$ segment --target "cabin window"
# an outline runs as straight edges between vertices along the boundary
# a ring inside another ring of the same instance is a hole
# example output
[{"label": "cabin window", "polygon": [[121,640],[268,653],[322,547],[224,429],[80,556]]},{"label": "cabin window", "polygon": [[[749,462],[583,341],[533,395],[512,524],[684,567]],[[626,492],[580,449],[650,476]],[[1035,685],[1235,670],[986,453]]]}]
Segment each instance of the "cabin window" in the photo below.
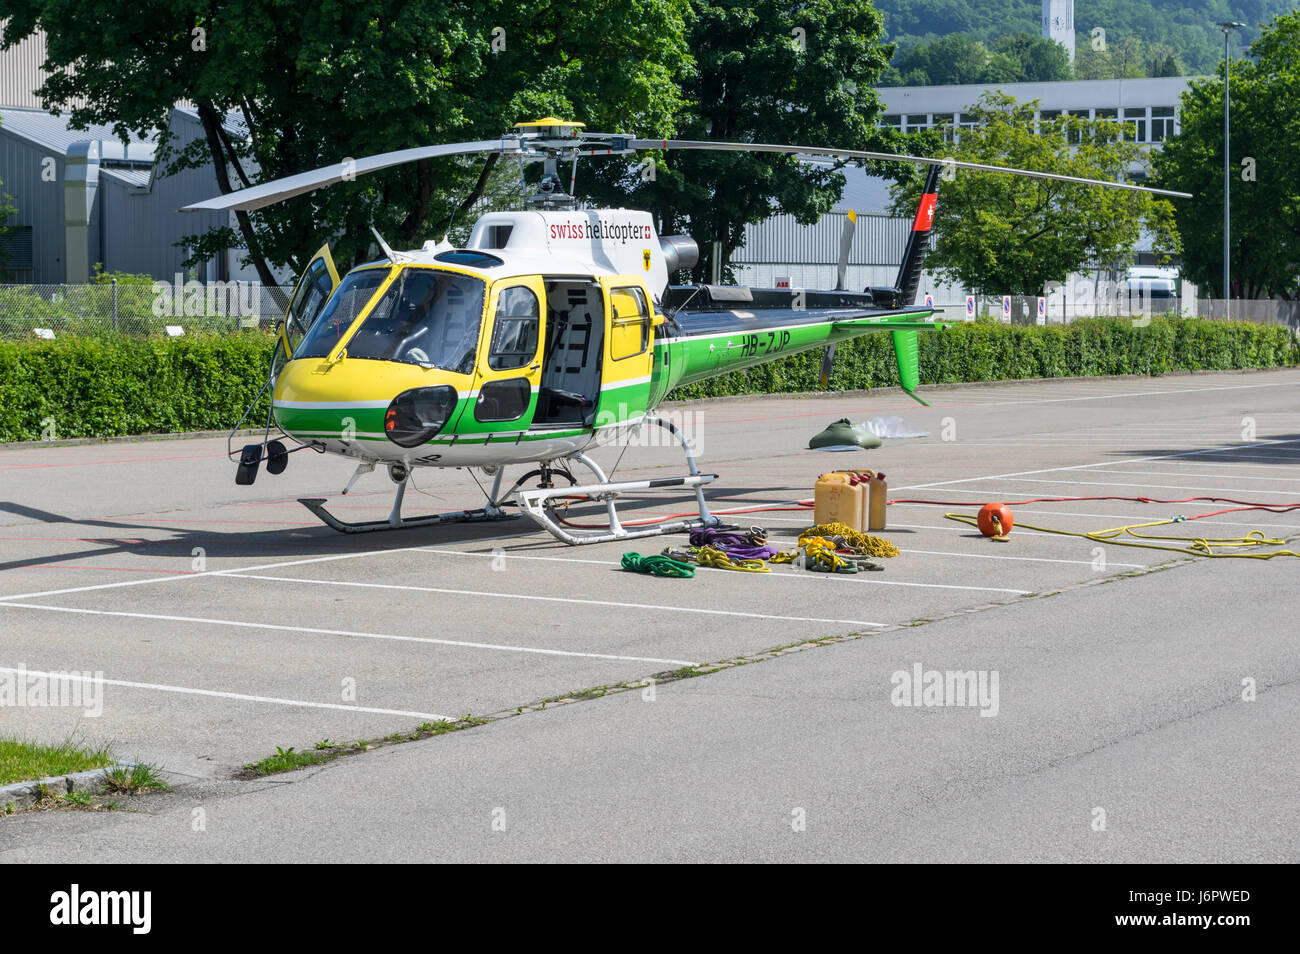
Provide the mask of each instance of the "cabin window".
[{"label": "cabin window", "polygon": [[540,311],[537,297],[531,289],[525,286],[512,286],[501,291],[498,297],[492,341],[488,361],[489,367],[494,370],[504,370],[520,368],[530,364],[536,357],[539,333]]},{"label": "cabin window", "polygon": [[643,354],[646,350],[650,341],[651,317],[646,297],[642,289],[636,286],[612,288],[610,294],[611,320],[610,355],[613,360],[621,360]]},{"label": "cabin window", "polygon": [[290,307],[291,314],[296,317],[301,328],[305,331],[311,328],[330,294],[333,284],[326,264],[323,258],[317,258],[310,263],[300,282]]},{"label": "cabin window", "polygon": [[466,374],[473,373],[485,296],[485,284],[481,279],[432,269],[408,267],[395,279],[348,342],[348,357],[401,362]]},{"label": "cabin window", "polygon": [[527,378],[518,377],[502,380],[497,380],[484,383],[481,388],[475,406],[475,419],[484,423],[513,421],[519,419],[527,409],[531,396],[531,385]]},{"label": "cabin window", "polygon": [[356,270],[346,276],[330,298],[307,334],[293,354],[294,358],[319,358],[327,356],[335,347],[373,296],[391,270],[386,267]]}]

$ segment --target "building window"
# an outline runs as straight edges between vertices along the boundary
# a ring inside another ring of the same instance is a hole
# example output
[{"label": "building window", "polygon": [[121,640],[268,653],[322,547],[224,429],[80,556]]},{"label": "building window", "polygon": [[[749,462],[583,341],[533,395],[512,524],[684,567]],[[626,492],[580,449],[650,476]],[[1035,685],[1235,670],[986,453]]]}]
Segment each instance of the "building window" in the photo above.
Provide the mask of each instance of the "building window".
[{"label": "building window", "polygon": [[1038,132],[1045,132],[1053,121],[1057,119],[1061,114],[1061,110],[1041,110],[1039,114]]},{"label": "building window", "polygon": [[906,118],[907,131],[923,128],[928,128],[930,123],[928,114],[908,114]]},{"label": "building window", "polygon": [[1133,128],[1126,129],[1125,138],[1130,141],[1147,142],[1146,129],[1146,107],[1140,108],[1125,108],[1123,112],[1124,122]]},{"label": "building window", "polygon": [[1151,107],[1151,134],[1150,141],[1159,142],[1176,133],[1175,107]]},{"label": "building window", "polygon": [[[1090,110],[1086,109],[1075,109],[1068,111],[1068,115],[1075,118],[1086,120],[1090,118]],[[1081,131],[1074,129],[1068,131],[1067,138],[1070,143],[1076,143],[1080,142],[1082,135]]]},{"label": "building window", "polygon": [[883,117],[883,123],[885,126],[897,129],[901,127],[901,116],[897,114],[888,114]]}]

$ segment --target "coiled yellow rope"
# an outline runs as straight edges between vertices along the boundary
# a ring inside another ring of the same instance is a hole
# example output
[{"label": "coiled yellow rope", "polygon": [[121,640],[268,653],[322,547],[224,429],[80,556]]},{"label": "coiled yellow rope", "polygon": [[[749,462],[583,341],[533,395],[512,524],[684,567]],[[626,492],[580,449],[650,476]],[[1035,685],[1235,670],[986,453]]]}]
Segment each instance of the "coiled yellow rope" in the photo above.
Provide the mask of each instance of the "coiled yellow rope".
[{"label": "coiled yellow rope", "polygon": [[711,567],[721,569],[751,572],[771,572],[770,568],[762,560],[734,558],[713,547],[705,546],[698,549],[695,554],[699,566]]},{"label": "coiled yellow rope", "polygon": [[818,537],[831,539],[841,538],[849,549],[872,557],[889,558],[899,555],[899,550],[893,543],[878,537],[865,534],[843,523],[830,523],[822,525],[816,525],[803,532],[799,539],[800,546],[804,546],[806,538]]}]

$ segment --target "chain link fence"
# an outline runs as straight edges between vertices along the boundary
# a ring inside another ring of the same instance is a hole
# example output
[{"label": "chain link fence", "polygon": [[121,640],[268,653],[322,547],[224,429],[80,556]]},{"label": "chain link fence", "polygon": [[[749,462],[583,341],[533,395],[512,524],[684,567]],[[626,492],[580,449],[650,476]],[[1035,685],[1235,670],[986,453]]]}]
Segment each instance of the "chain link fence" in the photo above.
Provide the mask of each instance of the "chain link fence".
[{"label": "chain link fence", "polygon": [[0,285],[0,338],[49,338],[111,334],[176,336],[191,333],[230,333],[245,329],[270,328],[283,316],[293,286],[268,286],[247,282],[194,282],[177,286],[163,281],[150,284],[102,283],[67,285]]},{"label": "chain link fence", "polygon": [[[247,282],[194,282],[178,286],[163,281],[151,284],[0,285],[0,338],[50,338],[109,334],[148,335],[176,335],[192,333],[229,333],[247,329],[271,329],[283,315],[294,286],[268,286]],[[1137,320],[1165,314],[1283,324],[1300,334],[1300,302],[1272,300],[1230,300],[1158,298],[1136,296],[1082,301],[1026,296],[976,296],[957,301],[935,300],[945,319],[1001,321],[1016,325],[1057,324],[1100,316],[1128,317]]]},{"label": "chain link fence", "polygon": [[1001,322],[1018,325],[1057,325],[1093,317],[1124,317],[1139,321],[1162,315],[1281,324],[1300,334],[1300,301],[1235,299],[1230,301],[1211,299],[1141,297],[1135,295],[1107,300],[1071,301],[1061,298],[1040,298],[1036,296],[974,296],[958,301],[935,299],[933,303],[947,320],[973,320]]}]

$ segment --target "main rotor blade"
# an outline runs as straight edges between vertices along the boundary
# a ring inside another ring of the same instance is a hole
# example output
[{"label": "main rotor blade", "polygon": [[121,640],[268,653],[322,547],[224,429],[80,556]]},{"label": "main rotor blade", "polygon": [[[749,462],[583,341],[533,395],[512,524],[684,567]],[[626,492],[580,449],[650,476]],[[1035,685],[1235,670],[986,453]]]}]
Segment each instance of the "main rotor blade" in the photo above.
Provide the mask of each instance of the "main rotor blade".
[{"label": "main rotor blade", "polygon": [[180,211],[200,211],[255,210],[316,189],[363,174],[423,159],[447,156],[498,152],[503,153],[520,151],[520,141],[517,137],[410,148],[342,162],[307,172],[264,183],[183,207]]},{"label": "main rotor blade", "polygon": [[772,144],[677,140],[630,139],[625,145],[635,149],[660,150],[678,149],[741,152],[765,152],[838,158],[901,161],[954,168],[1006,173],[1036,178],[1135,191],[1181,198],[1193,198],[1189,193],[1137,185],[960,161],[950,159],[808,146],[788,146]]}]

